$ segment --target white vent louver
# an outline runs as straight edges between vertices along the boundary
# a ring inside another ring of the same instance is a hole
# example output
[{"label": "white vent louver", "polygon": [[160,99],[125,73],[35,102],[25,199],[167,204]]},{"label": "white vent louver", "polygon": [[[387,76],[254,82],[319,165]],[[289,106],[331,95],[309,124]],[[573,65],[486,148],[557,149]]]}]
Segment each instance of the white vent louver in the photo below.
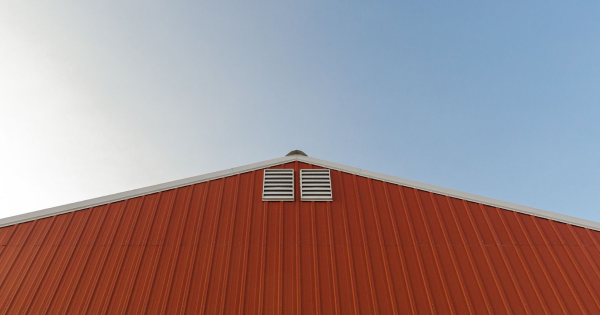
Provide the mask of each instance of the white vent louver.
[{"label": "white vent louver", "polygon": [[304,169],[300,171],[301,197],[301,201],[332,201],[332,195],[330,175],[330,169]]},{"label": "white vent louver", "polygon": [[263,201],[294,201],[294,169],[264,169],[263,194]]}]

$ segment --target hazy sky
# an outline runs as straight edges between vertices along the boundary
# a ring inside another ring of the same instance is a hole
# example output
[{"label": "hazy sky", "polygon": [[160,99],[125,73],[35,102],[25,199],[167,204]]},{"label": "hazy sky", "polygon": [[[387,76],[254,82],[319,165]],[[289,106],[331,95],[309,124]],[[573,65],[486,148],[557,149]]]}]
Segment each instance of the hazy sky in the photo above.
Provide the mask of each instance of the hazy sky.
[{"label": "hazy sky", "polygon": [[283,156],[292,149],[303,149],[309,156],[600,222],[600,1],[563,2],[539,1],[378,1],[188,1],[1,1],[0,9],[0,218]]}]

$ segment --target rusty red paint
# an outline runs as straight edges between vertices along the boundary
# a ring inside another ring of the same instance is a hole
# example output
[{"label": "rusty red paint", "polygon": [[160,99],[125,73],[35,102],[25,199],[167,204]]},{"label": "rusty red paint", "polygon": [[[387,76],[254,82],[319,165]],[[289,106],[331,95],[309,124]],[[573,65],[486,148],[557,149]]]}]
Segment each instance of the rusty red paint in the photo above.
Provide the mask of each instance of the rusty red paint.
[{"label": "rusty red paint", "polygon": [[[38,220],[0,228],[0,314],[382,314],[600,314],[600,232],[532,216],[331,170],[334,202],[265,202],[261,201],[262,171],[259,170]],[[299,169],[316,167],[299,161],[274,167]]]}]

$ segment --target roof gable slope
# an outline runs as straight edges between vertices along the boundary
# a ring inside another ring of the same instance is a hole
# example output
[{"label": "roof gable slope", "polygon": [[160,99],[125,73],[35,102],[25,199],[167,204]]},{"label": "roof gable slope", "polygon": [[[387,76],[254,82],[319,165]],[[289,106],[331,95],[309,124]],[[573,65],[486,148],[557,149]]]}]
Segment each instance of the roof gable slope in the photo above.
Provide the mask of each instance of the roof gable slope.
[{"label": "roof gable slope", "polygon": [[452,197],[531,215],[600,231],[600,223],[566,215],[517,204],[455,190],[370,171],[302,155],[290,155],[273,159],[224,170],[160,184],[91,199],[32,212],[0,219],[0,227],[29,221],[88,208],[167,190],[252,171],[297,161],[361,176],[431,192]]},{"label": "roof gable slope", "polygon": [[[338,170],[331,171],[334,202],[262,202],[261,197],[263,172],[259,168],[194,184],[181,186],[64,214],[0,228],[0,308],[9,313],[79,314],[83,313],[242,314],[264,313],[379,314],[484,314],[488,313],[549,314],[557,310],[565,314],[600,313],[599,232],[533,216]],[[323,167],[296,160],[269,167],[301,169]]]}]

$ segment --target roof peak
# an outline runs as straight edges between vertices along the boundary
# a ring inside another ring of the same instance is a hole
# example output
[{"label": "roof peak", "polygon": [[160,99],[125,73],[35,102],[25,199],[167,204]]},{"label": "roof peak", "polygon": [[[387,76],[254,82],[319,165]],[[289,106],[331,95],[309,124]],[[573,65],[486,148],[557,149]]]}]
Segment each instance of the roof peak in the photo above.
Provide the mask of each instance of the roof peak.
[{"label": "roof peak", "polygon": [[293,150],[289,152],[286,156],[290,156],[297,155],[307,156],[307,154],[300,150]]}]

